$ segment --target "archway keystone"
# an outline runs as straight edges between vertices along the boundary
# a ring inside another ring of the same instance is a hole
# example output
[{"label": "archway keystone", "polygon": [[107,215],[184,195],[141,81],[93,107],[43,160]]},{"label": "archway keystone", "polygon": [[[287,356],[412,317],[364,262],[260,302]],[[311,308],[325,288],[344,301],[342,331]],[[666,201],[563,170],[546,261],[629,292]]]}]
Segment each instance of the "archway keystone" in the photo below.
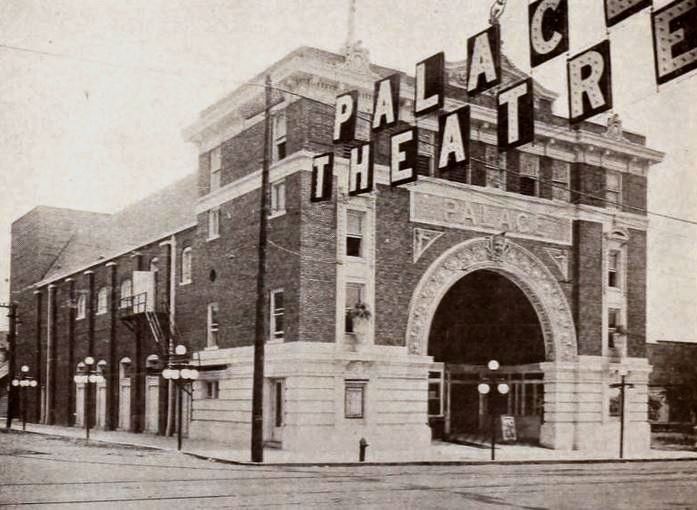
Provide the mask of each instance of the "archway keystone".
[{"label": "archway keystone", "polygon": [[550,270],[530,251],[501,235],[472,239],[452,247],[435,260],[420,280],[411,298],[406,340],[410,354],[426,355],[428,351],[428,341],[432,321],[438,306],[447,291],[464,276],[474,271],[484,269],[497,272],[507,277],[523,291],[536,311],[542,330],[545,347],[545,357],[547,361],[575,361],[577,357],[577,343],[573,318],[563,290]]}]

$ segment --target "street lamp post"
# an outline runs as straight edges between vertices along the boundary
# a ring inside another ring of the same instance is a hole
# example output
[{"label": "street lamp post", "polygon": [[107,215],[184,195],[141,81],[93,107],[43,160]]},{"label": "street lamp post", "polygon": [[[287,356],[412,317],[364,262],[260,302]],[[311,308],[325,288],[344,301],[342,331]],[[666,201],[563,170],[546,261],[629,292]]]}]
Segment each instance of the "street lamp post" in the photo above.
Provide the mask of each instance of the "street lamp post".
[{"label": "street lamp post", "polygon": [[33,388],[37,386],[37,381],[32,377],[28,375],[29,369],[28,365],[23,365],[20,369],[20,375],[16,378],[13,379],[11,383],[13,387],[17,387],[20,392],[20,403],[22,415],[22,430],[26,431],[26,398],[25,393],[28,388]]},{"label": "street lamp post", "polygon": [[98,368],[100,368],[106,364],[101,362],[100,361],[99,367],[95,366],[95,359],[91,356],[87,356],[83,362],[85,366],[85,372],[74,375],[74,382],[77,384],[85,384],[85,394],[83,408],[83,416],[86,432],[86,440],[89,440],[90,436],[90,419],[91,413],[88,408],[91,401],[91,385],[104,382],[105,379]]},{"label": "street lamp post", "polygon": [[190,365],[190,359],[187,353],[187,348],[183,345],[177,345],[172,356],[170,355],[167,368],[163,369],[162,376],[167,380],[173,380],[177,389],[177,451],[181,450],[182,444],[182,440],[183,392],[186,391],[183,386],[196,380],[199,374],[197,369]]},{"label": "street lamp post", "polygon": [[616,371],[620,376],[620,383],[615,383],[610,385],[611,388],[620,388],[620,400],[619,404],[620,410],[620,431],[619,458],[624,459],[624,440],[625,418],[625,400],[626,394],[625,392],[627,388],[632,388],[635,386],[631,383],[627,383],[625,378],[629,375],[629,371],[624,367],[622,367]]},{"label": "street lamp post", "polygon": [[[497,392],[503,395],[508,393],[510,389],[509,385],[499,376],[496,375],[496,371],[501,367],[497,360],[490,360],[487,366],[489,373],[482,383],[479,384],[477,389],[480,394],[485,395],[489,394],[492,386],[496,385]],[[490,417],[491,439],[491,461],[495,460],[496,421],[496,416],[494,412],[493,400],[489,410]]]}]

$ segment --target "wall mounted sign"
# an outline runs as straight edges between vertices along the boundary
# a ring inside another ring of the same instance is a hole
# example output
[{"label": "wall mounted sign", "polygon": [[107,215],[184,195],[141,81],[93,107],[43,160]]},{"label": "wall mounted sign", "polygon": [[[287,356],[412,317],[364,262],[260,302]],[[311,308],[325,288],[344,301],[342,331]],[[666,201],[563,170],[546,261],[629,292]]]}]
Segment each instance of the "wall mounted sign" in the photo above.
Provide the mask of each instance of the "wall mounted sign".
[{"label": "wall mounted sign", "polygon": [[500,149],[510,149],[534,141],[534,109],[533,78],[529,78],[500,91],[497,96],[497,121],[498,145]]},{"label": "wall mounted sign", "polygon": [[395,74],[384,79],[376,81],[374,86],[373,107],[372,130],[376,131],[395,126],[399,118],[399,107],[400,101],[399,97],[400,91],[400,74]]},{"label": "wall mounted sign", "polygon": [[485,30],[468,39],[467,46],[468,55],[467,62],[467,91],[470,96],[475,96],[499,84],[501,80],[500,32],[499,25],[494,25]]},{"label": "wall mounted sign", "polygon": [[417,166],[418,145],[417,128],[410,128],[397,133],[392,134],[390,138],[391,155],[390,164],[390,183],[392,187],[415,181],[417,177],[416,164]]},{"label": "wall mounted sign", "polygon": [[505,230],[507,236],[523,238],[567,245],[572,245],[572,223],[570,219],[531,210],[528,205],[525,209],[512,206],[501,206],[499,200],[495,203],[473,192],[465,192],[459,195],[467,198],[446,198],[441,195],[412,190],[410,194],[410,221],[419,223],[491,233],[499,233]]},{"label": "wall mounted sign", "polygon": [[365,143],[357,147],[352,148],[350,153],[349,168],[349,195],[353,196],[372,192],[374,181],[374,161],[372,148],[372,144]]},{"label": "wall mounted sign", "polygon": [[358,112],[358,91],[352,91],[336,97],[335,118],[333,137],[333,141],[336,143],[350,142],[356,139],[356,128]]},{"label": "wall mounted sign", "polygon": [[442,51],[416,64],[416,75],[414,112],[416,116],[424,115],[443,107],[444,101],[445,69],[445,55]]}]

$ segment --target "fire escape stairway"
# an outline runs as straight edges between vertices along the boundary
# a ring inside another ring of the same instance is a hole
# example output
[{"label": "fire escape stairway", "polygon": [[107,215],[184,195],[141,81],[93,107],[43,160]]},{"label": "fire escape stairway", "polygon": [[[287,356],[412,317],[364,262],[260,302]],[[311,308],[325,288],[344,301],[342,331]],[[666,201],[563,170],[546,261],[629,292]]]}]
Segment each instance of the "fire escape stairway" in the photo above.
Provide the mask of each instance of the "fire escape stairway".
[{"label": "fire escape stairway", "polygon": [[145,311],[145,316],[154,338],[155,342],[165,349],[167,345],[166,341],[166,337],[159,319],[157,313],[153,311]]}]

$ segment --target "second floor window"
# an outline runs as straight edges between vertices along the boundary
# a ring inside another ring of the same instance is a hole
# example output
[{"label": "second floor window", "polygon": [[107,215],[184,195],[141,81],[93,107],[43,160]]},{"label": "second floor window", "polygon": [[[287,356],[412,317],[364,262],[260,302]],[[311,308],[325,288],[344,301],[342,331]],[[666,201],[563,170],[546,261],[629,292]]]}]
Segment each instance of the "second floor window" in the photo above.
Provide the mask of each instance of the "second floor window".
[{"label": "second floor window", "polygon": [[191,283],[192,279],[192,247],[187,247],[183,249],[181,257],[181,265],[180,284],[186,284]]},{"label": "second floor window", "polygon": [[606,191],[605,195],[606,203],[608,208],[615,209],[619,207],[621,202],[621,178],[620,173],[608,171],[606,174]]},{"label": "second floor window", "polygon": [[217,190],[221,185],[222,162],[221,153],[221,146],[218,146],[210,151],[209,155],[210,159],[210,191]]},{"label": "second floor window", "polygon": [[213,208],[208,211],[208,240],[217,239],[220,235],[220,208]]},{"label": "second floor window", "polygon": [[570,199],[570,163],[563,161],[554,161],[552,165],[552,196],[554,200],[569,201]]},{"label": "second floor window", "polygon": [[79,298],[78,296],[77,304],[76,319],[82,319],[86,317],[86,305],[87,301],[86,294],[80,293]]},{"label": "second floor window", "polygon": [[285,179],[280,181],[276,182],[271,185],[271,215],[280,215],[285,213],[286,203],[286,192]]},{"label": "second floor window", "polygon": [[420,129],[418,131],[417,174],[430,176],[434,175],[435,153],[436,137],[434,132],[426,130]]},{"label": "second floor window", "polygon": [[101,287],[97,293],[97,301],[96,314],[103,314],[107,312],[108,306],[108,291],[106,287]]},{"label": "second floor window", "polygon": [[120,289],[120,308],[127,308],[131,306],[132,290],[132,283],[130,279],[126,279],[121,282]]},{"label": "second floor window", "polygon": [[614,345],[614,335],[617,331],[618,326],[621,324],[621,310],[616,308],[608,308],[608,346],[613,349]]},{"label": "second floor window", "polygon": [[351,312],[357,304],[366,302],[364,300],[365,288],[363,284],[350,282],[346,284],[345,291],[346,296],[345,305],[346,309],[345,332],[350,333],[354,333],[354,321]]},{"label": "second floor window", "polygon": [[216,347],[218,344],[218,338],[219,326],[218,317],[219,307],[218,303],[210,303],[208,306],[207,329],[207,347]]},{"label": "second floor window", "polygon": [[621,285],[620,280],[621,252],[618,250],[610,250],[608,257],[608,276],[607,283],[608,287],[615,288],[620,288]]},{"label": "second floor window", "polygon": [[363,254],[363,234],[364,212],[348,210],[347,213],[347,224],[346,247],[346,256],[361,257]]},{"label": "second floor window", "polygon": [[270,335],[271,339],[283,339],[284,335],[284,293],[282,289],[271,292],[270,299]]},{"label": "second floor window", "polygon": [[519,190],[521,194],[531,196],[538,196],[539,159],[537,156],[529,154],[522,153],[520,154],[519,183]]},{"label": "second floor window", "polygon": [[486,145],[485,153],[486,167],[486,185],[498,189],[505,190],[506,186],[506,165],[507,161],[505,152],[500,152],[496,146]]},{"label": "second floor window", "polygon": [[287,124],[285,111],[282,111],[273,116],[272,132],[273,140],[273,150],[272,159],[274,163],[285,158],[287,154],[286,148],[287,132]]}]

